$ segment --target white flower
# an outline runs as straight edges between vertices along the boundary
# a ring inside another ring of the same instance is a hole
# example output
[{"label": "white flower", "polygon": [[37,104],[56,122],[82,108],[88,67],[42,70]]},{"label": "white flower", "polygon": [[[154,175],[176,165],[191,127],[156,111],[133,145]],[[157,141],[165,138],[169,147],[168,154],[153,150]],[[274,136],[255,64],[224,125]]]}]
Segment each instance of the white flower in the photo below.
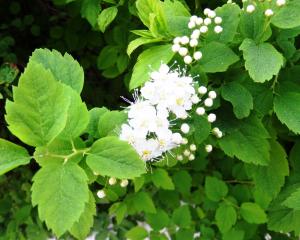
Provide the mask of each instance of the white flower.
[{"label": "white flower", "polygon": [[208,144],[210,145],[206,145],[205,148],[206,152],[210,153],[213,149],[212,145]]},{"label": "white flower", "polygon": [[119,137],[121,140],[126,141],[130,144],[133,144],[138,141],[145,138],[146,136],[146,134],[139,131],[135,131],[132,127],[126,124],[123,124],[121,127],[121,132]]},{"label": "white flower", "polygon": [[203,94],[202,95],[206,94],[207,90],[208,89],[204,86],[200,86],[198,89],[199,94]]},{"label": "white flower", "polygon": [[251,4],[247,6],[246,11],[249,13],[251,13],[255,11],[255,6]]},{"label": "white flower", "polygon": [[206,25],[210,25],[212,22],[213,21],[209,18],[205,18],[204,21],[205,26]]},{"label": "white flower", "polygon": [[214,30],[217,34],[222,32],[223,30],[224,29],[220,26],[218,25],[214,27]]},{"label": "white flower", "polygon": [[222,22],[222,18],[218,16],[214,19],[215,24],[221,24]]},{"label": "white flower", "polygon": [[161,156],[162,152],[160,149],[160,147],[158,141],[154,139],[150,139],[148,140],[140,141],[135,144],[134,146],[136,150],[141,157],[144,161],[148,161],[150,160],[158,157]]},{"label": "white flower", "polygon": [[215,11],[212,10],[208,12],[208,17],[211,18],[215,18],[216,16],[216,15]]},{"label": "white flower", "polygon": [[274,13],[272,9],[267,9],[265,12],[265,16],[269,17],[273,15]]},{"label": "white flower", "polygon": [[190,154],[188,159],[191,161],[195,160],[195,155],[194,154]]},{"label": "white flower", "polygon": [[159,146],[160,151],[165,152],[170,150],[176,146],[172,140],[173,135],[171,131],[169,130],[164,130],[166,131],[162,131],[157,134],[157,139]]},{"label": "white flower", "polygon": [[192,151],[196,151],[197,148],[195,144],[191,144],[190,147],[191,152]]},{"label": "white flower", "polygon": [[184,47],[181,47],[179,50],[179,54],[182,56],[186,56],[188,52],[188,49]]},{"label": "white flower", "polygon": [[205,109],[203,107],[199,107],[196,109],[196,113],[201,116],[202,115],[206,114],[205,113]]},{"label": "white flower", "polygon": [[125,187],[127,187],[129,182],[128,181],[127,179],[123,179],[122,181],[121,179],[120,186],[124,188]]},{"label": "white flower", "polygon": [[98,198],[103,199],[101,198],[105,198],[106,194],[105,194],[104,190],[99,190],[97,193]]},{"label": "white flower", "polygon": [[285,5],[286,4],[286,0],[277,0],[276,3],[276,5],[280,7],[281,6]]},{"label": "white flower", "polygon": [[183,36],[182,38],[181,36],[181,41],[180,41],[183,45],[184,43],[184,45],[189,43],[189,38],[187,36]]},{"label": "white flower", "polygon": [[181,128],[180,128],[183,133],[187,134],[189,132],[190,128],[188,124],[187,123],[183,123],[181,126]]},{"label": "white flower", "polygon": [[199,30],[200,30],[201,33],[206,33],[208,31],[208,27],[206,26],[201,26]]},{"label": "white flower", "polygon": [[191,39],[189,44],[190,44],[191,47],[196,47],[198,45],[198,41],[195,39]]},{"label": "white flower", "polygon": [[215,91],[210,91],[208,94],[209,98],[214,99],[218,96],[217,95]]},{"label": "white flower", "polygon": [[202,24],[203,23],[203,19],[200,17],[198,17],[196,21],[196,23],[198,26]]},{"label": "white flower", "polygon": [[191,29],[195,28],[196,24],[194,21],[190,21],[188,24],[188,28]]},{"label": "white flower", "polygon": [[216,115],[212,113],[210,113],[207,118],[209,120],[207,121],[211,123],[214,122],[216,119]]},{"label": "white flower", "polygon": [[174,52],[178,52],[180,48],[180,45],[179,44],[176,44],[172,45],[172,51]]},{"label": "white flower", "polygon": [[200,51],[196,51],[193,56],[195,60],[200,60],[202,57],[202,53]]},{"label": "white flower", "polygon": [[207,98],[206,100],[205,98],[204,105],[208,107],[214,106],[213,105],[213,99],[209,98]]},{"label": "white flower", "polygon": [[188,157],[191,153],[190,151],[186,149],[183,153],[184,156]]},{"label": "white flower", "polygon": [[109,185],[115,185],[117,181],[116,178],[112,177],[108,179],[110,180],[108,181]]},{"label": "white flower", "polygon": [[172,140],[175,144],[180,145],[182,143],[183,139],[180,133],[173,133],[172,136]]},{"label": "white flower", "polygon": [[183,156],[181,155],[177,155],[176,159],[177,157],[177,160],[182,161],[183,160]]}]

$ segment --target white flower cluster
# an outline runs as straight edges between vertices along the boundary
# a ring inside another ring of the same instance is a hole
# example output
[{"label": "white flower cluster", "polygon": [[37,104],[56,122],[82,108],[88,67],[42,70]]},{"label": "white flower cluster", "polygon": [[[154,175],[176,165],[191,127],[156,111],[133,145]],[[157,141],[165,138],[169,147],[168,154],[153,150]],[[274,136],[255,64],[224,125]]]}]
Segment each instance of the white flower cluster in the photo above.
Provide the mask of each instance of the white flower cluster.
[{"label": "white flower cluster", "polygon": [[[246,6],[246,12],[249,13],[253,13],[255,10],[256,9],[255,2],[252,1],[249,5]],[[264,12],[264,13],[266,17],[270,17],[274,15],[274,11],[270,8],[267,8]],[[276,0],[276,5],[277,7],[281,7],[285,5],[286,4],[286,0]],[[249,1],[247,0],[242,0],[243,3],[247,3]]]},{"label": "white flower cluster", "polygon": [[[133,146],[144,161],[153,161],[160,158],[164,153],[168,152],[182,144],[187,144],[187,139],[182,137],[182,133],[185,134],[189,133],[190,127],[187,123],[183,122],[180,127],[181,133],[173,132],[171,128],[175,128],[175,120],[188,118],[188,113],[194,105],[202,102],[198,95],[202,98],[207,92],[207,88],[203,86],[198,88],[198,94],[195,89],[193,78],[190,76],[186,76],[186,72],[179,69],[171,70],[166,64],[162,64],[158,71],[151,72],[150,79],[140,90],[140,96],[137,96],[135,102],[128,107],[128,123],[121,125],[120,139],[126,141]],[[205,115],[205,107],[211,107],[216,96],[216,92],[210,91],[207,98],[203,102],[204,106],[196,109],[198,115]],[[216,114],[210,113],[207,118],[210,123],[216,121]],[[191,151],[195,151],[197,146],[191,145]],[[195,157],[191,155],[190,160],[193,160]]]},{"label": "white flower cluster", "polygon": [[207,8],[204,11],[205,18],[198,17],[196,16],[192,16],[188,24],[188,28],[193,30],[189,38],[188,36],[177,37],[174,39],[172,49],[173,52],[177,52],[183,57],[186,64],[189,64],[193,62],[193,60],[200,60],[202,57],[202,51],[195,51],[195,48],[199,45],[200,37],[209,31],[209,25],[215,25],[213,28],[215,33],[219,34],[224,30],[220,25],[222,22],[222,17],[216,16],[216,12]]}]

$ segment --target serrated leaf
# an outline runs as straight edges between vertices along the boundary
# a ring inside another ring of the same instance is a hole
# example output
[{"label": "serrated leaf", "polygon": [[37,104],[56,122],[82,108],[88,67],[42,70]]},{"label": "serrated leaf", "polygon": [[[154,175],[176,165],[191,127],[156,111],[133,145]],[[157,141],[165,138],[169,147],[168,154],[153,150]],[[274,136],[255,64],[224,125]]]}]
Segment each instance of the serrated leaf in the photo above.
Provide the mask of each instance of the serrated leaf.
[{"label": "serrated leaf", "polygon": [[144,192],[139,192],[133,195],[129,195],[125,200],[129,214],[133,214],[141,212],[150,213],[156,213],[156,209],[151,197],[150,197],[148,193]]},{"label": "serrated leaf", "polygon": [[252,115],[246,119],[238,121],[233,121],[229,119],[226,119],[226,124],[222,130],[224,130],[225,134],[219,141],[220,147],[228,156],[232,157],[236,157],[241,160],[247,163],[252,163],[258,165],[267,165],[270,160],[270,145],[268,141],[269,135],[267,131],[259,119]]},{"label": "serrated leaf", "polygon": [[184,195],[189,195],[192,183],[192,178],[190,174],[186,171],[184,170],[180,170],[182,171],[177,171],[173,176],[173,181],[175,185],[176,190]]},{"label": "serrated leaf", "polygon": [[300,14],[299,16],[300,8],[300,2],[297,0],[290,0],[292,1],[288,1],[285,6],[282,7],[276,11],[274,15],[271,19],[271,23],[276,26],[283,29],[288,28],[293,28],[299,26],[300,26]]},{"label": "serrated leaf", "polygon": [[51,51],[47,49],[36,49],[32,54],[30,58],[30,62],[33,61],[39,63],[46,69],[50,70],[52,74],[56,80],[69,86],[75,90],[76,92],[81,93],[83,87],[84,79],[84,74],[83,69],[75,59],[67,53],[63,55],[59,52],[55,50]]},{"label": "serrated leaf", "polygon": [[214,177],[207,176],[205,180],[205,192],[207,197],[211,200],[216,202],[220,200],[226,196],[228,192],[228,188],[225,182]]},{"label": "serrated leaf", "polygon": [[94,197],[92,193],[90,191],[89,194],[89,201],[86,203],[84,211],[81,215],[78,221],[75,223],[74,224],[70,230],[70,233],[77,238],[80,239],[84,240],[90,232],[91,228],[93,225],[94,221],[94,217],[96,214],[96,206]]},{"label": "serrated leaf", "polygon": [[89,111],[89,116],[90,114],[89,120],[90,118],[89,123],[86,129],[86,131],[87,133],[95,138],[99,138],[98,126],[100,117],[104,114],[104,113],[110,111],[105,107],[101,107],[103,108],[94,108],[90,110]]},{"label": "serrated leaf", "polygon": [[239,60],[239,57],[226,45],[222,43],[216,42],[210,42],[202,47],[200,49],[203,55],[203,58],[199,61],[199,65],[203,71],[207,73],[224,72],[229,68],[229,66],[233,64]]},{"label": "serrated leaf", "polygon": [[131,179],[139,176],[145,172],[145,164],[140,158],[136,151],[126,142],[120,140],[116,137],[105,137],[96,141],[92,146],[90,151],[88,152],[87,161],[88,166],[95,172],[100,173],[101,175],[119,178],[122,179],[128,178]]},{"label": "serrated leaf", "polygon": [[191,215],[190,210],[188,205],[184,205],[180,207],[175,209],[172,216],[172,220],[175,224],[181,228],[189,228],[191,224],[192,218],[191,220]]},{"label": "serrated leaf", "polygon": [[211,132],[211,122],[210,124],[207,120],[207,117],[203,116],[194,115],[192,119],[193,119],[194,127],[195,128],[194,135],[195,142],[198,144],[200,144],[205,140],[207,139]]},{"label": "serrated leaf", "polygon": [[241,216],[248,222],[250,223],[257,224],[261,224],[267,222],[267,217],[264,211],[258,204],[249,202],[245,202],[241,205],[240,212]]},{"label": "serrated leaf", "polygon": [[282,204],[287,207],[295,210],[300,210],[300,188],[299,188],[289,196]]},{"label": "serrated leaf", "polygon": [[223,98],[228,101],[231,102],[233,106],[233,110],[235,114],[238,119],[244,118],[249,116],[250,112],[253,108],[253,99],[251,93],[244,87],[240,84],[236,82],[231,82],[222,86],[222,91],[221,93]]},{"label": "serrated leaf", "polygon": [[162,209],[157,209],[157,212],[153,214],[146,214],[146,219],[147,223],[149,223],[154,230],[158,231],[168,226],[170,220],[168,214]]},{"label": "serrated leaf", "polygon": [[75,222],[78,221],[81,215],[84,211],[85,205],[88,202],[89,196],[87,181],[88,179],[85,173],[78,165],[71,162],[64,164],[55,162],[53,163],[49,163],[41,168],[35,175],[33,178],[32,193],[32,200],[33,206],[38,206],[39,218],[47,223],[45,224],[59,237],[72,227]]},{"label": "serrated leaf", "polygon": [[168,190],[174,190],[174,185],[171,178],[169,176],[167,171],[161,168],[158,168],[152,173],[151,178],[154,184],[157,188],[160,188]]},{"label": "serrated leaf", "polygon": [[270,151],[270,162],[267,166],[263,166],[247,165],[247,171],[252,178],[254,179],[256,192],[257,191],[262,194],[266,194],[272,199],[277,196],[285,182],[285,176],[288,176],[289,172],[289,168],[286,153],[284,149],[277,141],[271,140]]},{"label": "serrated leaf", "polygon": [[284,123],[288,128],[294,132],[299,134],[300,132],[300,111],[298,103],[300,100],[300,85],[298,82],[294,81],[284,81],[278,83],[278,87],[276,89],[276,93],[274,100],[274,109],[276,114],[280,121]]},{"label": "serrated leaf", "polygon": [[118,8],[114,6],[110,7],[109,7],[101,11],[100,15],[98,17],[98,25],[101,31],[104,32],[109,25],[115,18],[116,17],[118,12]]},{"label": "serrated leaf", "polygon": [[42,65],[32,61],[26,68],[24,73],[20,77],[18,86],[13,89],[14,102],[8,101],[6,103],[6,116],[5,118],[9,126],[8,127],[11,132],[26,144],[33,146],[42,146],[47,144],[53,140],[64,128],[66,124],[68,107],[69,109],[70,100],[65,86],[55,80],[50,71],[45,69]]},{"label": "serrated leaf", "polygon": [[280,70],[283,65],[283,56],[269,43],[262,43],[256,44],[253,40],[249,39],[245,39],[241,45],[239,50],[242,50],[245,61],[245,67],[249,74],[252,79],[256,82],[263,82],[271,80],[273,76],[278,74]]},{"label": "serrated leaf", "polygon": [[99,136],[102,137],[110,135],[118,135],[118,133],[120,130],[121,126],[127,119],[127,114],[124,112],[114,110],[116,111],[108,111],[102,114],[99,120],[98,126]]},{"label": "serrated leaf", "polygon": [[26,149],[22,147],[8,141],[4,139],[0,139],[0,175],[1,175],[21,165],[25,165],[29,163],[31,158],[28,153]]},{"label": "serrated leaf", "polygon": [[137,38],[130,42],[127,48],[127,53],[129,57],[133,51],[139,47],[143,45],[151,43],[160,42],[161,40],[162,39],[150,38],[141,37]]},{"label": "serrated leaf", "polygon": [[97,18],[100,13],[101,9],[101,8],[100,4],[101,0],[84,0],[82,1],[81,2],[81,7],[80,12],[82,17],[87,19],[89,23],[90,23],[92,27],[95,27],[97,23]]},{"label": "serrated leaf", "polygon": [[166,64],[173,58],[174,54],[175,53],[171,51],[171,45],[167,44],[165,45],[153,46],[142,52],[139,56],[136,64],[135,64],[129,86],[130,90],[141,86],[148,80],[150,76],[150,72],[158,70],[162,62]]},{"label": "serrated leaf", "polygon": [[233,206],[225,204],[221,204],[216,211],[215,220],[216,218],[216,223],[221,232],[226,232],[230,230],[232,226],[236,223],[237,217],[236,211]]}]

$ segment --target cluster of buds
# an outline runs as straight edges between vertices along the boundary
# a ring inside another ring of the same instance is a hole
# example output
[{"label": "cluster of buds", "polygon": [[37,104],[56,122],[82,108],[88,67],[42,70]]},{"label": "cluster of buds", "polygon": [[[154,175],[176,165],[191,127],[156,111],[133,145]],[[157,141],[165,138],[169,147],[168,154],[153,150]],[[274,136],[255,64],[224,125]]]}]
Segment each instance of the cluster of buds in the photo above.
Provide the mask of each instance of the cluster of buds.
[{"label": "cluster of buds", "polygon": [[214,32],[218,34],[222,32],[223,28],[219,25],[222,23],[222,17],[216,16],[216,12],[207,8],[204,11],[205,18],[198,17],[196,16],[192,16],[188,24],[189,29],[193,30],[190,36],[176,37],[173,41],[172,51],[179,53],[183,57],[185,64],[191,64],[194,60],[197,61],[202,58],[202,52],[196,49],[200,43],[200,37],[206,34],[209,30],[209,25],[214,25],[213,28]]},{"label": "cluster of buds", "polygon": [[[246,7],[246,12],[248,13],[252,13],[256,10],[256,6],[255,2],[251,1]],[[274,10],[270,8],[268,8],[264,11],[264,15],[267,17],[270,17],[274,15]],[[277,7],[281,7],[285,5],[286,4],[286,0],[276,0],[276,5]],[[243,0],[243,3],[247,3],[249,1],[247,0]]]},{"label": "cluster of buds", "polygon": [[[102,199],[106,197],[105,189],[100,189],[102,190],[98,190],[97,193],[98,198]],[[112,177],[111,176],[108,180],[108,184],[112,186],[117,184],[118,182],[118,180],[116,178]],[[128,186],[129,181],[126,179],[122,179],[119,183],[122,188],[124,188]]]}]

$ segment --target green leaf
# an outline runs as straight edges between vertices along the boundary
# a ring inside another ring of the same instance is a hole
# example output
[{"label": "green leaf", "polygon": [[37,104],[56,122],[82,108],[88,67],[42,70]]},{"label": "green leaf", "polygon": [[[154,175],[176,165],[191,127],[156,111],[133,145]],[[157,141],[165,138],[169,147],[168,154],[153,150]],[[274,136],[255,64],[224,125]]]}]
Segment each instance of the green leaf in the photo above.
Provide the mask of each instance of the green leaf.
[{"label": "green leaf", "polygon": [[271,19],[271,23],[276,26],[283,29],[288,28],[293,28],[299,26],[300,26],[300,14],[299,16],[300,8],[300,2],[297,0],[290,0],[292,1],[288,1],[285,6],[281,7],[278,11],[276,11],[274,15]]},{"label": "green leaf", "polygon": [[148,193],[144,192],[139,192],[133,195],[129,195],[125,200],[129,214],[133,214],[141,212],[150,213],[156,213],[156,209],[151,197],[150,197]]},{"label": "green leaf", "polygon": [[168,226],[170,220],[168,215],[165,211],[161,209],[157,209],[157,212],[153,214],[146,214],[146,220],[151,226],[155,231],[158,231]]},{"label": "green leaf", "polygon": [[28,153],[26,149],[22,147],[0,138],[0,175],[1,175],[21,165],[25,165],[29,163],[31,158]]},{"label": "green leaf", "polygon": [[283,65],[283,56],[269,43],[262,43],[256,44],[253,40],[249,39],[245,39],[241,45],[239,50],[242,50],[245,61],[245,67],[249,74],[252,79],[256,82],[263,82],[271,80],[273,76],[278,74],[280,70]]},{"label": "green leaf", "polygon": [[171,178],[169,176],[167,171],[161,168],[158,168],[152,173],[151,178],[154,184],[157,188],[160,188],[168,190],[174,190],[174,185]]},{"label": "green leaf", "polygon": [[285,176],[288,176],[289,172],[289,168],[286,153],[284,149],[277,141],[271,140],[270,143],[270,162],[267,166],[263,166],[247,165],[247,171],[250,176],[254,179],[256,192],[257,191],[262,194],[267,194],[271,199],[275,198],[280,191],[281,187],[285,184]]},{"label": "green leaf", "polygon": [[129,86],[130,90],[142,86],[148,79],[149,81],[150,72],[158,70],[162,62],[166,64],[173,58],[174,54],[175,53],[171,51],[171,45],[167,44],[168,45],[164,45],[154,46],[146,50],[139,55],[137,62],[134,67],[132,75]]},{"label": "green leaf", "polygon": [[101,51],[99,57],[98,55],[97,63],[97,67],[101,70],[109,69],[111,67],[116,63],[119,51],[119,50],[116,46],[112,45],[106,45]]},{"label": "green leaf", "polygon": [[249,116],[250,112],[253,108],[253,99],[251,93],[242,85],[236,82],[231,82],[222,86],[222,97],[233,105],[233,111],[236,117],[240,119],[244,118]]},{"label": "green leaf", "polygon": [[11,132],[26,144],[33,146],[42,146],[47,144],[53,140],[64,128],[66,124],[68,107],[69,109],[70,100],[67,94],[67,87],[56,81],[50,71],[43,68],[43,66],[35,62],[31,62],[20,77],[18,86],[13,89],[14,102],[8,101],[6,103],[6,120],[9,126],[8,127]]},{"label": "green leaf", "polygon": [[101,108],[94,108],[90,110],[89,111],[89,115],[90,115],[89,119],[90,119],[87,127],[86,130],[87,133],[95,138],[100,138],[98,128],[99,120],[103,114],[109,111],[107,108],[103,107]]},{"label": "green leaf", "polygon": [[162,39],[150,38],[141,37],[137,38],[130,42],[127,48],[127,53],[129,57],[133,51],[139,47],[143,45],[151,43],[160,42],[161,40]]},{"label": "green leaf", "polygon": [[135,226],[137,227],[134,227],[128,231],[126,233],[126,235],[125,233],[127,239],[134,240],[139,240],[144,239],[148,237],[148,232],[145,230],[146,229],[140,226]]},{"label": "green leaf", "polygon": [[92,193],[90,191],[89,194],[89,201],[86,203],[84,211],[81,215],[78,221],[74,223],[74,224],[70,230],[70,233],[75,237],[79,239],[85,239],[90,232],[91,228],[93,225],[94,221],[94,217],[96,214],[96,206],[94,197]]},{"label": "green leaf", "polygon": [[197,144],[201,144],[203,141],[207,139],[211,132],[211,123],[210,123],[207,121],[207,117],[203,116],[194,115],[192,119],[193,119],[194,122],[193,125],[195,129],[194,133],[194,137],[195,141]]},{"label": "green leaf", "polygon": [[189,228],[191,224],[192,218],[191,220],[191,215],[190,210],[188,205],[184,205],[180,207],[175,209],[172,216],[172,220],[175,224],[181,228]]},{"label": "green leaf", "polygon": [[199,61],[199,65],[200,65],[202,70],[207,73],[224,72],[228,69],[230,65],[231,65],[239,60],[239,57],[226,45],[222,43],[214,42],[210,42],[202,47],[200,49],[203,55],[203,58]]},{"label": "green leaf", "polygon": [[258,204],[249,202],[245,202],[241,205],[240,212],[241,216],[249,223],[257,224],[261,224],[267,222],[267,217],[264,211]]},{"label": "green leaf", "polygon": [[247,163],[252,163],[258,165],[267,165],[270,160],[270,145],[268,141],[269,135],[267,131],[259,119],[252,115],[244,120],[234,121],[229,119],[223,120],[227,122],[222,129],[226,133],[219,141],[220,147],[228,156],[232,157],[236,157],[241,160]]},{"label": "green leaf", "polygon": [[291,208],[295,210],[300,210],[300,188],[299,188],[289,196],[283,203],[283,205],[289,208]]},{"label": "green leaf", "polygon": [[89,196],[87,181],[88,179],[85,173],[78,165],[71,162],[64,164],[58,163],[49,163],[41,168],[36,174],[33,179],[32,192],[32,202],[33,206],[37,205],[40,219],[46,222],[46,224],[55,234],[58,238],[68,230],[70,230],[74,223],[78,221],[85,208],[85,204],[88,202]]},{"label": "green leaf", "polygon": [[120,225],[126,215],[127,211],[127,207],[125,203],[123,202],[117,202],[119,203],[115,203],[110,207],[109,212],[110,215],[115,215],[118,225],[119,223]]},{"label": "green leaf", "polygon": [[104,32],[109,25],[115,18],[116,17],[118,12],[118,8],[114,6],[113,7],[109,7],[103,10],[98,17],[98,25],[101,31]]},{"label": "green leaf", "polygon": [[118,135],[118,131],[119,131],[121,126],[127,119],[127,115],[125,112],[117,111],[108,111],[101,115],[98,125],[99,136],[102,137],[110,135]]},{"label": "green leaf", "polygon": [[205,180],[205,192],[207,197],[211,200],[216,202],[220,200],[225,197],[228,193],[228,188],[225,182],[214,177],[207,176]]},{"label": "green leaf", "polygon": [[233,206],[225,204],[221,204],[216,211],[215,220],[216,218],[216,223],[221,232],[226,232],[230,230],[232,226],[236,223],[237,217],[236,211]]},{"label": "green leaf", "polygon": [[150,14],[154,14],[160,11],[160,1],[158,0],[140,0],[136,1],[136,7],[138,11],[138,15],[141,20],[145,26],[149,27],[150,25]]},{"label": "green leaf", "polygon": [[100,4],[101,0],[84,0],[82,1],[81,2],[81,7],[80,12],[82,17],[87,19],[89,23],[90,23],[92,27],[95,27],[97,23],[97,18],[100,13],[101,9],[101,8]]},{"label": "green leaf", "polygon": [[83,87],[84,79],[84,74],[83,69],[75,59],[67,53],[63,55],[59,52],[55,50],[51,51],[47,49],[36,49],[30,58],[30,62],[33,61],[41,64],[46,69],[50,70],[56,80],[69,86],[75,90],[76,92],[81,93]]},{"label": "green leaf", "polygon": [[68,87],[67,89],[68,93],[67,93],[70,98],[70,105],[67,114],[67,119],[65,128],[62,131],[59,135],[58,138],[69,140],[75,139],[75,138],[80,136],[84,131],[86,129],[89,122],[89,113],[85,103],[83,103],[79,94],[72,89]]},{"label": "green leaf", "polygon": [[274,109],[277,116],[281,122],[285,124],[288,128],[294,132],[299,134],[300,132],[300,111],[298,102],[300,101],[300,85],[298,82],[294,81],[282,81],[284,82],[279,82],[279,83],[276,89],[276,93],[274,100]]},{"label": "green leaf", "polygon": [[173,180],[175,185],[176,190],[184,195],[189,195],[190,193],[191,188],[192,184],[192,178],[188,172],[184,170],[179,170],[181,171],[177,171],[173,176]]},{"label": "green leaf", "polygon": [[100,173],[101,175],[119,178],[124,179],[137,177],[144,173],[145,173],[145,164],[140,158],[136,151],[126,142],[120,140],[116,137],[104,137],[104,138],[97,140],[92,146],[90,151],[88,152],[87,161],[88,166],[95,172]]},{"label": "green leaf", "polygon": [[227,232],[223,234],[223,238],[221,239],[226,240],[242,240],[246,239],[244,237],[245,234],[244,231],[240,230],[238,230],[233,228]]}]

